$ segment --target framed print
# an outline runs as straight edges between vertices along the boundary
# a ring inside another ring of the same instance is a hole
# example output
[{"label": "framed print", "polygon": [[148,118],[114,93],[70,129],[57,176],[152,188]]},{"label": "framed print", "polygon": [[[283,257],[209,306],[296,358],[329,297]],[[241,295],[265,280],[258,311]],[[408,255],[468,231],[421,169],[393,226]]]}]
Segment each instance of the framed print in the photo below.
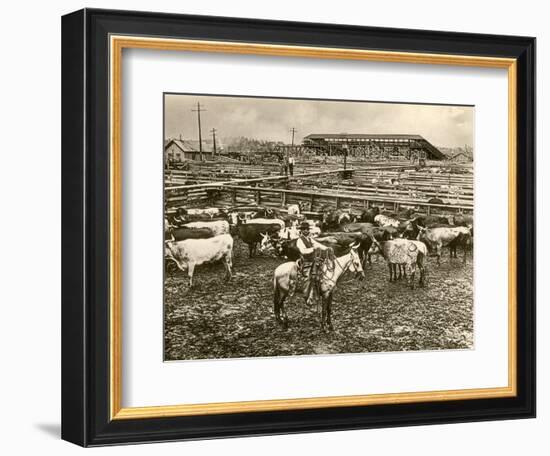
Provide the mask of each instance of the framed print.
[{"label": "framed print", "polygon": [[62,437],[82,446],[535,417],[535,38],[85,9],[62,17],[63,132]]}]

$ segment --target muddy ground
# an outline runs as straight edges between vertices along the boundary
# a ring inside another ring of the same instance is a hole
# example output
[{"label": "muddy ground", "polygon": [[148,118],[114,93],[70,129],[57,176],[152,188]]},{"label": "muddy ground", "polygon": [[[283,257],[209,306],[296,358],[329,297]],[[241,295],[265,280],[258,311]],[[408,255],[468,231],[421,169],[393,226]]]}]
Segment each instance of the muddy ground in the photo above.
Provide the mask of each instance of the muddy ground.
[{"label": "muddy ground", "polygon": [[274,269],[284,260],[266,256],[249,259],[247,247],[239,239],[235,239],[233,280],[224,282],[224,269],[221,264],[203,265],[195,268],[194,287],[188,290],[188,277],[181,272],[165,275],[165,360],[229,358],[289,355],[453,349],[473,348],[473,268],[471,259],[464,265],[459,251],[459,259],[450,260],[446,249],[440,267],[432,257],[427,262],[427,287],[411,290],[405,282],[389,283],[387,267],[381,258],[365,270],[366,280],[358,281],[348,273],[340,280],[334,296],[332,318],[335,331],[328,333],[321,332],[319,315],[316,306],[308,307],[300,296],[295,299],[292,308],[287,308],[291,326],[285,331],[274,322],[272,280]]}]

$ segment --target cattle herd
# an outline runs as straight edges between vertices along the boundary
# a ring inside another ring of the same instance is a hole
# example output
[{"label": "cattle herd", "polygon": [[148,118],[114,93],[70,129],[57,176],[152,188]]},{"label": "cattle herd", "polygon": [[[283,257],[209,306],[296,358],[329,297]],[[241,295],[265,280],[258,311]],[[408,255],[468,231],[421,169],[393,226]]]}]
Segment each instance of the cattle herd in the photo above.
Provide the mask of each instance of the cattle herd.
[{"label": "cattle herd", "polygon": [[[286,326],[288,322],[283,304],[286,297],[289,301],[296,290],[291,286],[297,272],[292,272],[301,256],[296,244],[301,234],[300,229],[307,221],[310,236],[333,252],[335,261],[326,263],[323,277],[329,277],[321,285],[321,327],[331,329],[330,304],[334,290],[341,276],[348,271],[355,272],[357,276],[368,280],[368,268],[375,257],[382,258],[387,264],[389,282],[404,280],[413,290],[417,284],[416,275],[418,270],[418,287],[428,286],[426,267],[429,257],[434,257],[439,266],[446,248],[449,252],[449,262],[457,257],[457,251],[461,251],[464,264],[472,256],[474,235],[473,216],[464,214],[444,215],[429,215],[416,213],[411,209],[392,214],[373,206],[361,213],[327,207],[317,213],[305,212],[300,203],[277,209],[252,205],[226,208],[181,208],[165,213],[165,274],[172,275],[181,270],[187,274],[190,287],[201,287],[193,278],[196,267],[206,263],[221,262],[225,269],[225,280],[231,280],[233,272],[234,242],[238,239],[248,246],[248,256],[270,255],[280,258],[280,265],[273,272],[273,309],[276,321]],[[307,301],[312,296],[303,296]]]}]

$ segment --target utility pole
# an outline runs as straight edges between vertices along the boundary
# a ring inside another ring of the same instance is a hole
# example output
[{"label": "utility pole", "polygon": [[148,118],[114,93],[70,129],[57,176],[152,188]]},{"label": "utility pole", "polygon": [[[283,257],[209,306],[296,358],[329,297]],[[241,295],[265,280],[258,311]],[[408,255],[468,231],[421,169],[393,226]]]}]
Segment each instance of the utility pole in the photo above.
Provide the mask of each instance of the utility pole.
[{"label": "utility pole", "polygon": [[290,130],[292,133],[292,138],[291,145],[294,146],[294,138],[295,134],[297,131],[294,127]]},{"label": "utility pole", "polygon": [[346,142],[343,147],[344,162],[343,160],[344,170],[348,169],[347,168],[347,158],[349,147],[348,139],[346,139]]},{"label": "utility pole", "polygon": [[199,147],[200,159],[201,163],[203,161],[202,148],[202,141],[201,122],[200,113],[205,111],[207,110],[201,108],[200,102],[197,102],[197,108],[196,110],[192,110],[192,112],[197,112],[198,117],[198,121],[199,141]]},{"label": "utility pole", "polygon": [[216,154],[216,129],[214,128],[212,128],[211,133],[212,131],[213,139],[213,157],[211,158],[214,158]]}]

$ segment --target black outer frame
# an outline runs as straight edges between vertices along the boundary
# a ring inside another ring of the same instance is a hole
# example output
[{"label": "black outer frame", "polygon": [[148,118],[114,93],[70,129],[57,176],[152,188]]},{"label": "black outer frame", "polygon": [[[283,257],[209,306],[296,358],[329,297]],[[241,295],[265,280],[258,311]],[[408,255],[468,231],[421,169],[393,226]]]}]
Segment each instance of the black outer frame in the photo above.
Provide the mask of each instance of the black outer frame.
[{"label": "black outer frame", "polygon": [[[62,17],[62,439],[84,446],[177,440],[371,428],[535,417],[535,38],[397,29],[122,11],[84,9]],[[518,294],[517,351],[518,395],[513,398],[468,400],[268,412],[238,413],[219,415],[109,421],[109,57],[108,38],[110,34],[147,36],[313,46],[517,58],[517,96],[517,221],[517,290]]]}]

